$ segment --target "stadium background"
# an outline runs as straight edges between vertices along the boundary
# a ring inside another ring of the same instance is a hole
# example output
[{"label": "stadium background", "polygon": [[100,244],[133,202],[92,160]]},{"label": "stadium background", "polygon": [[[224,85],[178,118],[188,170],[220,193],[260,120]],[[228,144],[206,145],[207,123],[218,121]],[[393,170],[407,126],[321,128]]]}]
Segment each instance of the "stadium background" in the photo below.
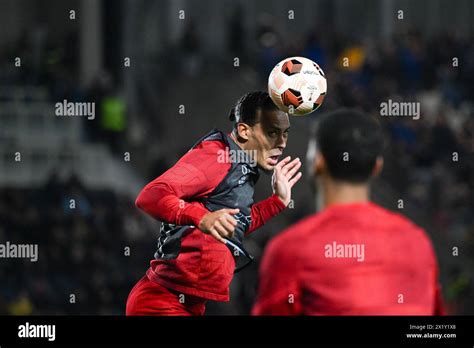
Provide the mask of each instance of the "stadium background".
[{"label": "stadium background", "polygon": [[[202,135],[213,127],[229,130],[227,114],[239,96],[253,89],[265,89],[267,75],[275,63],[287,56],[302,55],[317,61],[328,76],[328,93],[323,107],[310,117],[293,119],[287,154],[304,157],[312,122],[322,113],[343,105],[358,107],[379,116],[387,136],[385,170],[374,186],[373,200],[408,216],[429,231],[439,259],[444,294],[452,314],[474,314],[474,117],[473,110],[474,48],[474,2],[467,0],[425,1],[274,0],[270,1],[98,0],[66,1],[0,0],[0,238],[0,242],[39,244],[39,261],[0,259],[0,314],[122,314],[129,290],[144,273],[155,250],[159,222],[146,217],[134,207],[134,200],[141,187],[171,166]],[[230,303],[209,303],[208,314],[248,314],[256,294],[258,261],[268,240],[289,225],[315,210],[307,174],[293,192],[294,206],[252,235],[245,243],[257,261],[233,279]],[[389,99],[421,102],[422,112],[420,121],[405,117],[382,118],[379,114],[379,104]],[[56,117],[53,104],[62,100],[96,102],[95,120],[82,117]],[[270,195],[270,177],[262,176],[257,189],[257,201]],[[342,57],[350,57],[350,67],[341,66]],[[452,152],[459,152],[459,162],[452,162]],[[69,209],[70,198],[76,200],[76,209]],[[21,67],[15,66],[15,57],[21,57]],[[453,67],[453,56],[459,59],[459,67]],[[453,247],[459,247],[459,256],[453,256]],[[403,199],[404,209],[398,209],[398,200]],[[184,10],[185,20],[179,19],[179,11]],[[294,19],[289,19],[289,10],[294,11]],[[14,160],[18,151],[22,161]],[[402,9],[403,19],[397,17]]]}]

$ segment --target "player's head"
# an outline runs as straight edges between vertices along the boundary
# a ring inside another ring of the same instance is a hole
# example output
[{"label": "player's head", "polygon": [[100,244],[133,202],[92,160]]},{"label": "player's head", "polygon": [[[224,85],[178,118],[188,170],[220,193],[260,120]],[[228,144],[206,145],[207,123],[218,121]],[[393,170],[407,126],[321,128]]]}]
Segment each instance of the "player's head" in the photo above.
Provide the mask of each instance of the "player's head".
[{"label": "player's head", "polygon": [[290,125],[288,115],[279,109],[273,102],[267,92],[259,91],[255,91],[247,94],[240,98],[235,106],[231,111],[229,117],[234,125],[233,133],[244,150],[256,151],[256,160],[259,167],[266,171],[270,171],[274,168],[283,152],[287,142]]},{"label": "player's head", "polygon": [[341,109],[322,116],[317,125],[313,142],[314,148],[312,152],[314,174],[326,176],[337,182],[353,184],[363,184],[368,182],[370,178],[378,173],[382,167],[383,134],[379,124],[372,116],[350,109]]}]

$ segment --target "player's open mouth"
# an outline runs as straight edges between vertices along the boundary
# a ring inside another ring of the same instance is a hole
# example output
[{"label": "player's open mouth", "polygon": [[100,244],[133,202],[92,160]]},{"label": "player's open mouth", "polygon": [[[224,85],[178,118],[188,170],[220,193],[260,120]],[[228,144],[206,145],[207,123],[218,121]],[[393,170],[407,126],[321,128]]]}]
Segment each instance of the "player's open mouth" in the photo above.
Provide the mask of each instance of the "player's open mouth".
[{"label": "player's open mouth", "polygon": [[276,155],[274,156],[270,156],[268,159],[269,163],[272,165],[276,165],[278,162],[278,158],[279,160],[280,155]]}]

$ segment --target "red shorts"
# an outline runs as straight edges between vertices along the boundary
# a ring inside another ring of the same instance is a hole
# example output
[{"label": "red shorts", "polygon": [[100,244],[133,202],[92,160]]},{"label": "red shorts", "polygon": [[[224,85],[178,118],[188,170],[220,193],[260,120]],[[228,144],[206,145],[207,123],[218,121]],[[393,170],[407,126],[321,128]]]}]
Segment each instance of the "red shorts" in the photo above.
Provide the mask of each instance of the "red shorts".
[{"label": "red shorts", "polygon": [[204,315],[206,299],[183,294],[165,287],[155,282],[149,280],[147,276],[143,276],[138,282],[131,291],[128,297],[126,307],[126,316],[134,315],[149,316],[153,315],[158,316],[195,316]]}]

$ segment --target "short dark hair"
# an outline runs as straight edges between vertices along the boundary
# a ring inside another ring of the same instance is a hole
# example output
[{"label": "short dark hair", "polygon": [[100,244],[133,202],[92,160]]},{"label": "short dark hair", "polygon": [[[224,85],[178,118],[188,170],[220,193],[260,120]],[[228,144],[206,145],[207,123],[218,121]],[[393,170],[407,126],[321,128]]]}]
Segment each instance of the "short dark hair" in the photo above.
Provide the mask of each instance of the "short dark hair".
[{"label": "short dark hair", "polygon": [[273,102],[268,93],[264,91],[255,91],[246,94],[239,99],[236,104],[231,110],[229,115],[229,119],[234,123],[234,128],[237,123],[242,122],[247,124],[253,126],[260,120],[257,120],[257,112],[259,109],[269,111],[277,110],[278,108]]},{"label": "short dark hair", "polygon": [[367,114],[350,109],[341,109],[322,116],[318,124],[316,132],[316,142],[319,149],[325,160],[330,176],[337,180],[355,183],[362,183],[368,181],[371,175],[375,165],[377,157],[382,155],[383,151],[383,135],[381,127],[378,121],[374,118]]}]

